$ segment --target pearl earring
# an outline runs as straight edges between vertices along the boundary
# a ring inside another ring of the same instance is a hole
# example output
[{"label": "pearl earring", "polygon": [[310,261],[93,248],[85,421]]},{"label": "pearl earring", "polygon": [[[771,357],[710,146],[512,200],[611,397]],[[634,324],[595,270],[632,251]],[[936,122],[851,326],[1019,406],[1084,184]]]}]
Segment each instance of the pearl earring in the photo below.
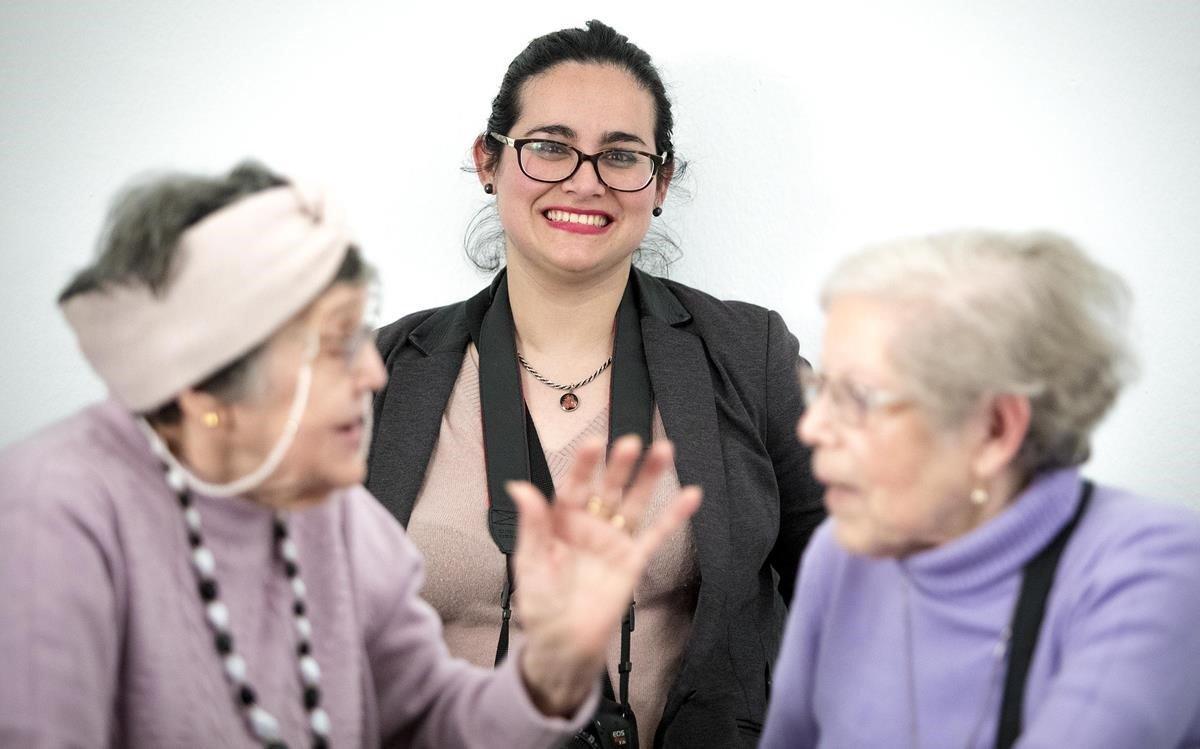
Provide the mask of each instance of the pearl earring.
[{"label": "pearl earring", "polygon": [[483,188],[485,193],[489,195],[493,194],[495,190],[492,183],[486,183]]},{"label": "pearl earring", "polygon": [[970,491],[970,501],[977,506],[981,506],[989,502],[990,496],[986,489],[980,487],[976,487]]},{"label": "pearl earring", "polygon": [[211,411],[204,413],[202,419],[205,426],[209,428],[216,428],[220,423],[220,417],[218,413],[214,411]]},{"label": "pearl earring", "polygon": [[655,206],[652,211],[652,215],[656,217],[661,216],[663,212],[663,208],[659,206]]}]

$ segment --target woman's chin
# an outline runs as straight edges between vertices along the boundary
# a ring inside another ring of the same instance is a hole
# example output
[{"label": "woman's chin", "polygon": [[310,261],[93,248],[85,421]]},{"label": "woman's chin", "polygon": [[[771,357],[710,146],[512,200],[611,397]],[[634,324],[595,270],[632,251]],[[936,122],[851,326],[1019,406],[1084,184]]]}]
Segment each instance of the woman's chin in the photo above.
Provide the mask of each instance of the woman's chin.
[{"label": "woman's chin", "polygon": [[330,474],[328,482],[331,491],[340,489],[344,489],[359,485],[365,480],[367,471],[366,460],[360,453],[356,452],[354,456],[346,461],[346,464]]},{"label": "woman's chin", "polygon": [[336,492],[361,485],[366,475],[366,462],[360,457],[345,460],[345,465],[340,465],[319,475],[306,477],[300,481],[288,482],[288,486],[282,486],[258,493],[249,498],[278,510],[289,511],[306,509],[324,503]]},{"label": "woman's chin", "polygon": [[860,519],[842,518],[834,516],[834,536],[836,540],[846,551],[856,554],[874,557],[887,556],[886,549]]}]

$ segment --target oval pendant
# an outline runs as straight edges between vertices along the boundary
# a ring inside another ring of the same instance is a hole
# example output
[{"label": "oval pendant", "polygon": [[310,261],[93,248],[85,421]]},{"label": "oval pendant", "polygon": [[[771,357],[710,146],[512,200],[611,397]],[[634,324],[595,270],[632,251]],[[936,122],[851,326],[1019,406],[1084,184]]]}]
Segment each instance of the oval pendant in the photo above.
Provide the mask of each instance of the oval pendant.
[{"label": "oval pendant", "polygon": [[565,412],[573,412],[579,407],[580,403],[579,398],[572,392],[566,392],[560,398],[560,408]]}]

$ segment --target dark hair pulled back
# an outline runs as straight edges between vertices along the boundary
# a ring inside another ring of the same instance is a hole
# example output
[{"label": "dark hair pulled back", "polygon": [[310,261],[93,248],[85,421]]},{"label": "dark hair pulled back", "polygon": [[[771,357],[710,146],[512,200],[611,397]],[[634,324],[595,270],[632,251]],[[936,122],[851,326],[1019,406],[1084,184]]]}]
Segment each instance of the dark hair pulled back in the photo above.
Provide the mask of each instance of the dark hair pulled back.
[{"label": "dark hair pulled back", "polygon": [[[521,92],[527,81],[561,63],[570,62],[614,65],[626,71],[652,96],[655,112],[654,135],[656,153],[667,153],[666,161],[658,176],[659,181],[679,176],[683,166],[677,163],[672,139],[674,124],[671,103],[658,70],[647,53],[611,27],[597,20],[590,20],[581,28],[570,28],[550,33],[532,40],[511,62],[494,99],[485,132],[508,134],[520,116]],[[503,255],[503,231],[492,203],[480,210],[467,229],[465,243],[468,256],[479,269],[487,271],[497,270]],[[643,264],[647,254],[653,257],[651,264],[663,270],[680,254],[674,237],[662,230],[652,230],[634,258]],[[479,142],[486,153],[483,168],[494,170],[505,145],[484,136]]]}]

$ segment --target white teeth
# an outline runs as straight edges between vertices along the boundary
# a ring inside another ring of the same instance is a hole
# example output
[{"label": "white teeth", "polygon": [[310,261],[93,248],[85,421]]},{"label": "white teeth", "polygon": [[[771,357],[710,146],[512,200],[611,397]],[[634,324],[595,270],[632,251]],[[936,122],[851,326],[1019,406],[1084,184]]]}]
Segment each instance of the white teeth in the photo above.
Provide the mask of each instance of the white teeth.
[{"label": "white teeth", "polygon": [[609,223],[609,219],[602,215],[588,214],[581,214],[572,212],[557,210],[548,210],[545,215],[548,219],[555,222],[563,222],[601,227],[605,226]]}]

